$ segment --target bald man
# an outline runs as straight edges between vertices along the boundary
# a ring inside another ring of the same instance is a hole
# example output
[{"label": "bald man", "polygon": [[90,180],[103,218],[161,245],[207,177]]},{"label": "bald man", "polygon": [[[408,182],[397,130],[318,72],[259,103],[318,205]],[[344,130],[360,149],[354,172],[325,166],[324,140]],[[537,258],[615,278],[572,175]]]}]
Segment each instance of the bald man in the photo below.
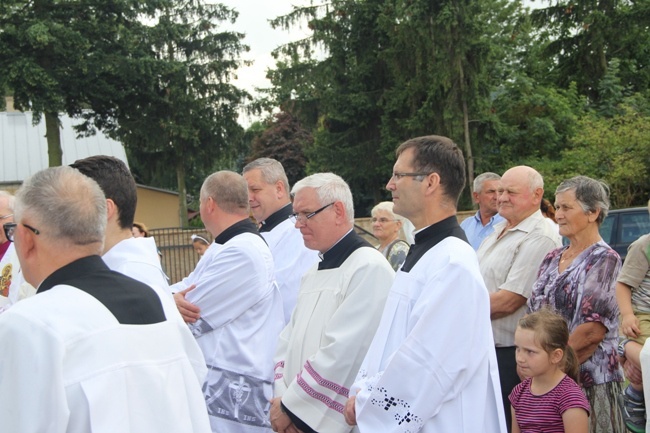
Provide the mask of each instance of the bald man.
[{"label": "bald man", "polygon": [[230,171],[219,171],[207,177],[200,191],[200,216],[207,230],[215,236],[214,242],[198,263],[195,270],[186,278],[171,287],[178,306],[202,350],[209,370],[204,389],[212,429],[214,433],[267,432],[271,429],[268,417],[268,402],[272,395],[273,359],[278,336],[284,324],[281,296],[274,278],[274,263],[270,250],[253,222],[249,220],[249,200],[247,183],[241,175]]},{"label": "bald man", "polygon": [[531,293],[539,266],[548,252],[561,245],[561,237],[545,220],[540,210],[540,203],[543,197],[544,185],[542,176],[533,168],[526,166],[517,166],[506,171],[502,176],[497,198],[499,214],[506,220],[495,226],[494,232],[485,239],[477,251],[481,272],[490,295],[490,310],[501,383],[502,394],[509,432],[511,428],[511,414],[508,396],[516,384],[520,382],[516,369],[514,335],[519,319],[525,314],[526,302]]}]

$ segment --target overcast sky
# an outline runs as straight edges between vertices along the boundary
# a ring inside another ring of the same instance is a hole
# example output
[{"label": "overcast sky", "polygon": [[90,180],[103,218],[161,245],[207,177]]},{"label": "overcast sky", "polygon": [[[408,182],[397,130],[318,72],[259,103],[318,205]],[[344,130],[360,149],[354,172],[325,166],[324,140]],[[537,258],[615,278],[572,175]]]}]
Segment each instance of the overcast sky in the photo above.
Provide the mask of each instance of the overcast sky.
[{"label": "overcast sky", "polygon": [[[235,84],[254,94],[254,87],[270,87],[270,82],[265,78],[267,69],[275,65],[275,61],[271,55],[272,51],[279,46],[293,40],[304,38],[306,34],[301,28],[292,29],[290,33],[281,29],[273,30],[267,20],[286,14],[292,10],[292,5],[300,5],[307,4],[308,0],[217,0],[238,11],[239,17],[231,29],[246,34],[244,41],[250,48],[250,52],[244,54],[245,58],[254,62],[251,66],[238,69],[238,79]],[[249,124],[251,120],[239,119],[243,123]]]}]

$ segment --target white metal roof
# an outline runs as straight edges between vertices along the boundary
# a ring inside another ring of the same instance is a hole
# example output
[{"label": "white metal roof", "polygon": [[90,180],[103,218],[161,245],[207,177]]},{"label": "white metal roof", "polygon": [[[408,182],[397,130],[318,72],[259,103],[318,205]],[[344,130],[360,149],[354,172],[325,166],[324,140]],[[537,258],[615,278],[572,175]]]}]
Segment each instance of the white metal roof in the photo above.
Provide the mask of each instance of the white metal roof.
[{"label": "white metal roof", "polygon": [[[33,174],[48,167],[48,158],[45,122],[43,117],[37,126],[32,126],[32,112],[0,112],[0,183],[20,183]],[[98,131],[96,135],[89,137],[77,138],[72,125],[81,123],[61,114],[60,119],[62,127],[61,131],[62,163],[67,165],[79,159],[95,155],[107,155],[115,157],[123,161],[128,165],[126,154],[122,144],[105,136],[102,132]]]}]

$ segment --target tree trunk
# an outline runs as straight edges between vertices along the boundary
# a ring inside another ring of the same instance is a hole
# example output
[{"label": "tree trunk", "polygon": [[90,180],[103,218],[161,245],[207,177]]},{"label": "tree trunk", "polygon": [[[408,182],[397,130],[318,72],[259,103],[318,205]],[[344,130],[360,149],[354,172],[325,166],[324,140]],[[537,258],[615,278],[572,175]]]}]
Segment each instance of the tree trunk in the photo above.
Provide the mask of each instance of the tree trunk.
[{"label": "tree trunk", "polygon": [[187,196],[185,178],[185,169],[184,164],[182,158],[178,158],[176,164],[177,183],[179,195],[179,224],[181,228],[186,227],[188,224]]},{"label": "tree trunk", "polygon": [[62,166],[62,153],[60,131],[60,124],[58,116],[58,113],[44,112],[46,128],[46,135],[48,150],[49,167]]},{"label": "tree trunk", "polygon": [[466,89],[464,78],[464,72],[460,58],[458,60],[458,65],[460,84],[460,93],[463,116],[463,121],[465,152],[467,171],[467,182],[471,192],[473,187],[474,175],[474,164],[469,128],[469,119]]}]

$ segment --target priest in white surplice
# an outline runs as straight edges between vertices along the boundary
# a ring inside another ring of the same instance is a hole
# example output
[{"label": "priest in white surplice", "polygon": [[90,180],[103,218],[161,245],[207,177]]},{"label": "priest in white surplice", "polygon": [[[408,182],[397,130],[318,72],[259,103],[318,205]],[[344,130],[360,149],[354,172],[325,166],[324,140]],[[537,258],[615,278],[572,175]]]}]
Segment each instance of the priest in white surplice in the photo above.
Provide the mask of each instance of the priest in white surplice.
[{"label": "priest in white surplice", "polygon": [[[168,289],[168,283],[160,262],[154,237],[133,237],[132,230],[137,202],[137,188],[135,180],[125,163],[117,158],[104,155],[95,155],[90,157],[75,161],[71,166],[98,183],[106,197],[108,218],[102,258],[109,268],[135,279],[153,288],[165,302],[172,299],[171,293]],[[180,315],[172,302],[174,316],[180,320]]]},{"label": "priest in white surplice", "polygon": [[207,230],[216,237],[191,274],[171,288],[178,306],[203,352],[208,368],[208,375],[204,390],[213,433],[261,433],[271,431],[268,417],[269,401],[272,396],[273,360],[278,336],[284,324],[281,297],[274,279],[272,254],[253,222],[248,219],[249,211],[247,184],[240,174],[228,171],[219,171],[211,175],[204,181],[200,194],[200,213]]},{"label": "priest in white surplice", "polygon": [[276,356],[274,395],[271,410],[271,424],[275,431],[293,433],[297,429],[305,433],[345,433],[351,431],[342,414],[349,390],[377,326],[394,273],[387,260],[371,245],[354,232],[352,195],[347,184],[340,177],[330,173],[320,173],[308,177],[296,183],[293,190],[295,194],[292,219],[302,234],[306,246],[321,253],[321,262],[311,268],[303,277],[296,307],[289,323],[281,333]]},{"label": "priest in white surplice", "polygon": [[251,212],[259,224],[259,232],[267,243],[273,256],[276,281],[283,301],[285,324],[289,322],[292,313],[295,306],[300,285],[301,278],[311,266],[318,261],[317,251],[311,250],[305,246],[300,232],[288,218],[293,212],[289,194],[289,183],[283,167],[279,161],[269,158],[259,158],[246,165],[243,170],[243,177],[247,180]]},{"label": "priest in white surplice", "polygon": [[506,432],[496,359],[490,322],[490,309],[488,293],[481,276],[475,252],[467,242],[455,216],[457,202],[465,182],[465,168],[462,153],[455,143],[445,137],[429,136],[410,140],[399,146],[393,174],[387,186],[393,195],[394,212],[408,218],[416,228],[415,241],[402,267],[397,273],[378,329],[351,390],[357,396],[350,399],[346,406],[346,420],[351,424],[357,424],[361,433],[415,432],[436,433],[487,433]]},{"label": "priest in white surplice", "polygon": [[[109,269],[99,256],[102,251],[107,220],[107,200],[97,183],[72,168],[64,166],[42,170],[26,180],[17,194],[15,211],[16,222],[7,227],[7,238],[15,242],[25,280],[39,289],[36,294],[17,303],[0,316],[0,430],[4,433],[89,433],[93,432],[184,433],[210,433],[210,427],[201,388],[205,374],[205,365],[193,363],[186,349],[195,343],[185,324],[168,317],[169,311],[158,295],[147,285]],[[168,304],[175,308],[171,297],[167,296]]]}]

